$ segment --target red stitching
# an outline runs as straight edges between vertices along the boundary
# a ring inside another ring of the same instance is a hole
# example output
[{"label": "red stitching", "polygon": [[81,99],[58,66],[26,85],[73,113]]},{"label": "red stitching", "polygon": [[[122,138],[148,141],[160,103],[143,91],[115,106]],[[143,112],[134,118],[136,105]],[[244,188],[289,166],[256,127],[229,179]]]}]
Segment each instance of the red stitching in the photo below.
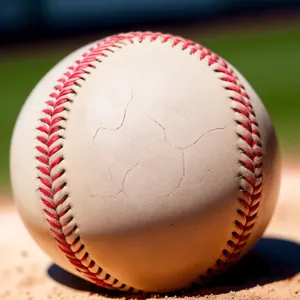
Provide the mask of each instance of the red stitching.
[{"label": "red stitching", "polygon": [[[39,119],[40,124],[37,128],[38,133],[36,149],[38,153],[37,157],[37,164],[40,199],[44,206],[45,217],[58,247],[77,271],[81,273],[96,284],[108,288],[113,288],[118,282],[117,278],[109,283],[104,282],[112,277],[104,272],[89,256],[86,251],[81,258],[80,253],[84,251],[85,246],[81,242],[80,234],[72,240],[68,238],[77,233],[77,226],[73,219],[72,208],[67,202],[69,197],[67,189],[67,181],[59,182],[65,172],[60,163],[64,160],[62,153],[63,145],[63,132],[67,123],[66,115],[71,108],[73,101],[69,96],[78,94],[71,86],[81,87],[86,76],[92,73],[92,70],[96,68],[94,64],[100,61],[100,57],[108,57],[107,52],[114,53],[114,48],[119,49],[128,43],[141,42],[147,39],[153,42],[159,41],[163,44],[171,41],[173,47],[181,46],[183,51],[187,51],[191,55],[199,55],[199,60],[206,60],[207,65],[211,67],[218,75],[228,93],[237,126],[238,145],[241,153],[240,164],[243,171],[239,176],[240,180],[240,196],[238,200],[241,208],[236,210],[240,220],[233,221],[237,230],[232,232],[232,239],[227,241],[227,245],[220,255],[215,265],[208,269],[206,274],[200,276],[200,281],[210,277],[237,258],[245,246],[255,223],[261,194],[262,182],[262,152],[258,126],[256,122],[256,118],[249,97],[234,71],[230,68],[225,61],[205,47],[188,40],[168,34],[145,32],[135,32],[110,37],[101,42],[82,55],[81,59],[77,60],[74,66],[70,66],[54,87],[54,91],[49,95],[50,99],[45,102],[45,107],[42,111],[43,116]],[[121,283],[118,287],[130,291],[138,291]],[[105,277],[101,280],[97,277],[103,273]],[[71,221],[73,225],[69,229]]]}]

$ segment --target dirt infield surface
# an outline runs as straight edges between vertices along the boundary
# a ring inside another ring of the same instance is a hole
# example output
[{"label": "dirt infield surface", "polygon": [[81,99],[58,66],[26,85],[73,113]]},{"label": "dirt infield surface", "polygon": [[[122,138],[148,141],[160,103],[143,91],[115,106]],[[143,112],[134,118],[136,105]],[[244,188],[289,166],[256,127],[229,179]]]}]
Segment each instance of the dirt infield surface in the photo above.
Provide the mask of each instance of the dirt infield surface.
[{"label": "dirt infield surface", "polygon": [[[263,238],[249,255],[235,267],[220,278],[212,285],[189,293],[166,296],[152,295],[156,298],[215,299],[267,300],[272,299],[300,299],[300,217],[300,203],[299,199],[300,193],[300,169],[286,170],[283,173],[280,198],[275,215]],[[124,298],[130,299],[136,296],[107,292],[67,273],[55,265],[36,245],[29,236],[12,205],[5,201],[0,201],[1,205],[0,210],[0,255],[1,259],[0,270],[0,300],[17,300],[76,299],[81,300],[85,299]]]}]

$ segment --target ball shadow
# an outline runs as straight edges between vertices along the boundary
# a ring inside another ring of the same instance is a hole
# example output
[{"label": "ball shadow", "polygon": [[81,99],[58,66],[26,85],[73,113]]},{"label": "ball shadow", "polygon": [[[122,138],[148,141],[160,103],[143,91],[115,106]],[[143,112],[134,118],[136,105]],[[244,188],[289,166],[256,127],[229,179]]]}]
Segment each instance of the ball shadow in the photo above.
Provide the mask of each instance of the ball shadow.
[{"label": "ball shadow", "polygon": [[[232,291],[237,291],[253,287],[257,285],[263,285],[292,277],[300,272],[300,244],[291,241],[273,238],[262,238],[253,250],[238,263],[222,275],[217,277],[208,284],[203,286],[186,291],[169,294],[169,296],[185,297],[188,296],[202,296],[210,294],[215,294],[228,293]],[[143,299],[150,296],[149,294],[134,295],[115,291],[109,291],[95,285],[71,274],[54,264],[48,268],[48,275],[54,280],[59,283],[74,289],[99,294],[108,298],[114,298]]]},{"label": "ball shadow", "polygon": [[196,288],[183,294],[186,296],[214,294],[220,294],[247,289],[258,285],[262,285],[290,278],[299,273],[300,271],[300,244],[286,240],[274,238],[262,238],[251,252],[247,255],[238,263],[223,274],[215,278],[214,280],[202,287]]}]

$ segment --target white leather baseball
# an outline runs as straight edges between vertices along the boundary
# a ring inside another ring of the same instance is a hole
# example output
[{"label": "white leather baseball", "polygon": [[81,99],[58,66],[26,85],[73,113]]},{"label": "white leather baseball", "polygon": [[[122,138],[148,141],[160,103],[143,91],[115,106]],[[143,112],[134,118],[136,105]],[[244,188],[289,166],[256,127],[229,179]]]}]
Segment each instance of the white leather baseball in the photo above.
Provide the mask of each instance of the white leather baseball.
[{"label": "white leather baseball", "polygon": [[264,105],[244,77],[223,59],[202,46],[176,36],[147,32],[137,32],[114,36],[88,45],[67,56],[43,77],[29,96],[20,113],[14,129],[11,147],[11,180],[15,201],[25,225],[36,242],[59,266],[100,286],[132,292],[168,292],[188,287],[193,283],[198,283],[222,271],[245,255],[261,237],[272,216],[276,204],[279,185],[279,153],[273,126]]}]

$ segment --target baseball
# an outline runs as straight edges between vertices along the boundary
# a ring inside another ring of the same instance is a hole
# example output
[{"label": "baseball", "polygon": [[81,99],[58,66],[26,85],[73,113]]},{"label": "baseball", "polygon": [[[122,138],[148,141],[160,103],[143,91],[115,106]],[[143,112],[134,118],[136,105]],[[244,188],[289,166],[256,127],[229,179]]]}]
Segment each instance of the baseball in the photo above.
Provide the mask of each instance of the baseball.
[{"label": "baseball", "polygon": [[194,284],[200,284],[225,270],[244,256],[262,236],[274,212],[279,187],[280,159],[275,131],[268,113],[259,97],[244,77],[225,60],[201,45],[189,40],[168,34],[147,32],[134,32],[108,37],[90,44],[70,54],[56,65],[40,80],[27,99],[18,117],[12,137],[10,162],[12,190],[17,208],[26,227],[37,244],[63,269],[105,288],[132,292],[168,292],[187,288]]}]

